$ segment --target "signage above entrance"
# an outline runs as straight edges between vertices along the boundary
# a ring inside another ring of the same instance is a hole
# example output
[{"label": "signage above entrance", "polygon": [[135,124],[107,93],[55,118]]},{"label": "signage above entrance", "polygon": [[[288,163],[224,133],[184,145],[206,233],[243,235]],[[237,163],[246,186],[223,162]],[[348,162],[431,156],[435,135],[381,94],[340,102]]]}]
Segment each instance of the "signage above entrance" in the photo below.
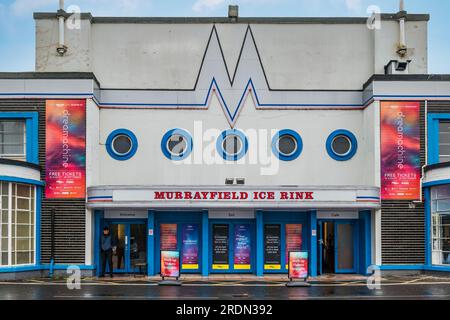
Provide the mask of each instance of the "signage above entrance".
[{"label": "signage above entrance", "polygon": [[174,186],[126,187],[102,186],[88,188],[88,206],[93,207],[119,207],[128,208],[132,207],[147,208],[218,208],[222,207],[245,208],[350,208],[378,208],[380,204],[379,188],[373,187],[357,187],[347,186],[325,187],[314,186],[250,187],[187,186]]}]

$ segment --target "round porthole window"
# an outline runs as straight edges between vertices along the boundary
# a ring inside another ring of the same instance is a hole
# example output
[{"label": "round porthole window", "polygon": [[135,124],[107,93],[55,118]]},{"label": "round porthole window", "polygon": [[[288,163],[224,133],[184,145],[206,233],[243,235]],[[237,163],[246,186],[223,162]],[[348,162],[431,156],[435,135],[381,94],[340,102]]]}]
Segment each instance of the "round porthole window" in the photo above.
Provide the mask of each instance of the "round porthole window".
[{"label": "round porthole window", "polygon": [[136,137],[132,132],[126,129],[117,129],[110,133],[107,139],[106,144],[106,148],[109,155],[113,158],[121,161],[130,159],[135,154],[137,150],[138,144]]},{"label": "round porthole window", "polygon": [[300,136],[296,131],[286,129],[282,130],[275,135],[272,141],[272,148],[273,152],[280,160],[287,161],[291,161],[297,158],[301,154],[303,146],[302,140]]},{"label": "round porthole window", "polygon": [[357,150],[357,142],[356,138],[350,131],[344,130],[337,130],[330,135],[327,140],[327,146],[326,144],[328,154],[334,159],[338,161],[345,161],[351,159],[355,154]]},{"label": "round porthole window", "polygon": [[241,159],[247,153],[248,145],[248,141],[246,136],[242,132],[235,129],[230,129],[232,130],[227,130],[223,132],[219,137],[217,141],[217,150],[222,156],[226,160],[235,161]]},{"label": "round porthole window", "polygon": [[112,142],[112,147],[114,152],[119,155],[124,155],[130,152],[131,149],[133,144],[131,139],[129,136],[121,134],[115,137]]},{"label": "round porthole window", "polygon": [[191,135],[187,131],[180,129],[174,129],[169,131],[164,135],[162,139],[161,146],[163,153],[168,159],[173,160],[182,160],[189,156],[192,150],[192,144],[193,144]]}]

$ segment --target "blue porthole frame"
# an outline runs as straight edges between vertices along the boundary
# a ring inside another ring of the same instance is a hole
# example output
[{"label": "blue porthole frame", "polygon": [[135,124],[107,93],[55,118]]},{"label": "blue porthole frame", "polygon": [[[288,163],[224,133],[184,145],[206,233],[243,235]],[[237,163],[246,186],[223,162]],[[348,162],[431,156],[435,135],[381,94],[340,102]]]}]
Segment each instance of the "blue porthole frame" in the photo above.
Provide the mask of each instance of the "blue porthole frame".
[{"label": "blue porthole frame", "polygon": [[[302,152],[303,148],[303,142],[301,137],[296,131],[288,129],[282,129],[284,130],[280,130],[276,135],[275,134],[272,140],[272,151],[277,158],[283,161],[292,161],[298,158]],[[277,146],[280,139],[280,138],[284,136],[290,136],[294,138],[296,140],[297,148],[293,153],[289,155],[285,155],[279,152],[279,148]]]},{"label": "blue porthole frame", "polygon": [[[346,161],[351,159],[356,154],[358,147],[358,145],[356,137],[353,133],[347,130],[341,129],[335,131],[331,133],[327,139],[326,144],[326,149],[328,153],[329,156],[333,159],[337,161]],[[332,143],[334,139],[338,136],[342,136],[340,135],[345,136],[350,140],[351,144],[351,148],[349,152],[345,155],[340,155],[334,152],[332,148]]]},{"label": "blue porthole frame", "polygon": [[[136,154],[138,147],[138,141],[134,133],[127,129],[117,129],[113,131],[109,134],[109,135],[106,142],[106,149],[109,155],[114,159],[119,161],[123,161],[127,160],[131,158]],[[130,138],[132,145],[130,151],[125,154],[119,154],[115,152],[112,146],[112,143],[115,138],[120,135],[124,135]]]},{"label": "blue porthole frame", "polygon": [[[246,155],[246,154],[248,150],[248,140],[244,133],[243,132],[236,129],[230,129],[222,132],[217,139],[216,144],[216,148],[218,152],[222,157],[225,160],[231,161],[235,161],[239,160]],[[239,137],[241,140],[243,145],[239,153],[232,155],[228,154],[223,148],[223,142],[227,136],[231,136],[229,135],[234,135]]]},{"label": "blue porthole frame", "polygon": [[[163,137],[161,141],[161,149],[166,158],[170,160],[179,161],[186,159],[191,153],[193,149],[193,140],[191,134],[184,130],[179,128],[174,128],[176,129],[169,130]],[[187,148],[186,149],[181,155],[177,156],[172,154],[167,148],[167,144],[168,140],[174,135],[179,135],[186,139],[187,144]]]}]

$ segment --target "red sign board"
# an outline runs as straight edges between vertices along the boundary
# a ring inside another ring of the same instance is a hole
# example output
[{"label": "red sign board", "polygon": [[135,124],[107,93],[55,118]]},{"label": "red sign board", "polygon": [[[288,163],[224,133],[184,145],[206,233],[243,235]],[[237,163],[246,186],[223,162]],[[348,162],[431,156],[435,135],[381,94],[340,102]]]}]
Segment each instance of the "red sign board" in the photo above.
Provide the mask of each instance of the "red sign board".
[{"label": "red sign board", "polygon": [[293,251],[289,252],[289,278],[292,279],[306,279],[308,276],[308,252],[300,251]]},{"label": "red sign board", "polygon": [[161,251],[161,276],[164,277],[173,277],[178,278],[180,275],[180,255],[179,251]]},{"label": "red sign board", "polygon": [[420,179],[421,175],[420,156],[420,126],[419,124],[420,102],[381,102],[381,194],[382,200],[416,200],[420,199]]},{"label": "red sign board", "polygon": [[84,198],[86,189],[86,174],[85,170],[86,148],[86,100],[46,100],[46,177],[45,196],[50,199],[61,198],[65,199],[74,198]]}]

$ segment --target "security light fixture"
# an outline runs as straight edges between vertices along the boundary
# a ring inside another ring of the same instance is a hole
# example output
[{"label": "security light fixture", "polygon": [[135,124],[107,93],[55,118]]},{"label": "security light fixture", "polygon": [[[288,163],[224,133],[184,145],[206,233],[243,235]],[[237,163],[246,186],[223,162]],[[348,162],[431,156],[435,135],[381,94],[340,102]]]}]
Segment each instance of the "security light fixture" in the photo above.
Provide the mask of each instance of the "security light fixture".
[{"label": "security light fixture", "polygon": [[236,184],[239,185],[244,185],[245,183],[245,178],[236,178]]},{"label": "security light fixture", "polygon": [[234,184],[234,180],[236,179],[232,178],[226,178],[225,181],[225,185],[232,185]]}]

